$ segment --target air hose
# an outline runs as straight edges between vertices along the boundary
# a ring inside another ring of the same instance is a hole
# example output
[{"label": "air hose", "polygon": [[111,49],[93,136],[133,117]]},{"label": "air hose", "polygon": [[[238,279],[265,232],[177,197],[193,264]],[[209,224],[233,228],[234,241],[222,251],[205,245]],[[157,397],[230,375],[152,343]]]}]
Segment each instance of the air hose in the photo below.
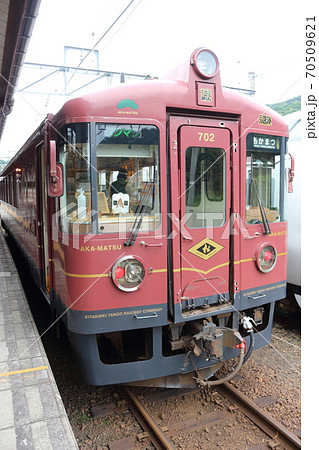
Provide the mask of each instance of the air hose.
[{"label": "air hose", "polygon": [[233,370],[227,375],[225,377],[216,379],[211,381],[205,380],[199,379],[201,378],[196,378],[198,385],[203,387],[207,386],[209,387],[218,385],[229,381],[238,373],[242,366],[249,358],[254,348],[255,343],[254,330],[252,325],[252,321],[255,325],[255,323],[252,318],[248,317],[249,316],[244,316],[242,320],[243,327],[246,329],[250,336],[250,343],[247,353],[246,350],[246,345],[244,341],[236,347],[240,349],[239,360],[237,366],[233,368]]},{"label": "air hose", "polygon": [[247,363],[246,362],[250,356],[253,350],[255,343],[254,331],[252,327],[246,331],[250,334],[250,342],[248,350],[246,354],[245,355],[243,363]]},{"label": "air hose", "polygon": [[245,343],[243,342],[239,345],[240,349],[239,360],[237,365],[229,374],[224,377],[219,379],[220,378],[211,381],[205,380],[199,379],[201,378],[196,378],[196,382],[197,382],[199,386],[205,387],[207,386],[209,387],[214,386],[225,383],[225,382],[229,381],[238,373],[244,362],[245,354]]}]

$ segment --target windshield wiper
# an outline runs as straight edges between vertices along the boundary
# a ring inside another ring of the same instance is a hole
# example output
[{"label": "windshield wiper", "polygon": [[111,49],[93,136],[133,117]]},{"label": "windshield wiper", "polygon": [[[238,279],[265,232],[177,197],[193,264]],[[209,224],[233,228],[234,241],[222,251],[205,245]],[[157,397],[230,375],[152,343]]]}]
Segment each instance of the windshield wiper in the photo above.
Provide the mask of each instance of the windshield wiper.
[{"label": "windshield wiper", "polygon": [[271,230],[269,224],[261,198],[260,193],[258,186],[258,185],[255,179],[251,178],[251,190],[253,185],[255,188],[258,204],[260,211],[262,219],[263,227],[264,225],[264,230],[263,234],[266,235],[271,234]]},{"label": "windshield wiper", "polygon": [[251,177],[250,184],[250,202],[252,199],[252,189],[253,185],[255,188],[257,199],[258,205],[260,210],[262,221],[264,227],[264,231],[263,234],[266,235],[271,234],[271,230],[269,224],[262,201],[260,193],[257,182],[253,177],[253,156],[251,153],[251,162],[250,179]]},{"label": "windshield wiper", "polygon": [[135,212],[136,216],[135,221],[132,227],[128,240],[124,242],[124,246],[130,246],[134,245],[137,236],[143,220],[144,214],[145,216],[146,208],[149,206],[150,202],[153,203],[153,196],[154,192],[155,180],[150,182],[144,183],[142,191],[142,195]]}]

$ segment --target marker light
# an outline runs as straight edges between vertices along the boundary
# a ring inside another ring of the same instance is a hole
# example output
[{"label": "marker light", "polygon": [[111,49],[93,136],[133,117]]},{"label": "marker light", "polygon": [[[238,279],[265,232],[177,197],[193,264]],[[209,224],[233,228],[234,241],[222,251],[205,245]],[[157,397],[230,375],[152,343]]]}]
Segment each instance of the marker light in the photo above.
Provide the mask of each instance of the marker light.
[{"label": "marker light", "polygon": [[125,274],[125,272],[124,268],[119,266],[119,267],[116,268],[115,273],[115,277],[117,280],[123,278]]},{"label": "marker light", "polygon": [[272,257],[272,253],[269,251],[265,251],[264,254],[264,260],[266,261],[270,261]]},{"label": "marker light", "polygon": [[191,60],[191,64],[195,66],[194,67],[199,76],[207,79],[212,78],[216,71],[218,67],[218,62],[217,58],[212,51],[203,48],[196,51],[194,56]]},{"label": "marker light", "polygon": [[277,261],[277,252],[275,248],[271,245],[269,244],[264,244],[264,245],[260,247],[257,251],[256,258],[256,262],[258,269],[262,272],[267,273],[271,271],[275,266]]},{"label": "marker light", "polygon": [[113,266],[112,271],[112,278],[115,285],[120,289],[124,291],[129,292],[137,290],[140,286],[144,279],[145,275],[145,270],[143,264],[138,260],[132,256],[127,256],[122,258]]}]

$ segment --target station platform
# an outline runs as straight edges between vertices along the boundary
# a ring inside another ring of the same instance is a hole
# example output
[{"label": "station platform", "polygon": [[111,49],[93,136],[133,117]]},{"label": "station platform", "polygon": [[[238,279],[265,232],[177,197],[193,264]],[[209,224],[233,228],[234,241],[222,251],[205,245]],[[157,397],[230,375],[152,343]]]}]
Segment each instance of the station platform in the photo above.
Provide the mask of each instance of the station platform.
[{"label": "station platform", "polygon": [[77,444],[45,352],[25,296],[17,271],[2,230],[0,228],[0,446],[1,450],[40,449],[53,450],[78,449]]}]

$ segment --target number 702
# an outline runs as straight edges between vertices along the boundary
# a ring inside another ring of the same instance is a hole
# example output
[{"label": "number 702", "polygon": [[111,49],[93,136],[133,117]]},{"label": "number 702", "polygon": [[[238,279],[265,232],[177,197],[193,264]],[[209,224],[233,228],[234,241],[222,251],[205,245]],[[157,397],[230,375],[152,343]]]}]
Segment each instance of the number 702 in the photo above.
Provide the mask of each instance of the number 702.
[{"label": "number 702", "polygon": [[215,138],[215,137],[214,133],[210,133],[206,132],[205,133],[201,132],[198,132],[198,139],[199,141],[210,142],[214,142]]}]

